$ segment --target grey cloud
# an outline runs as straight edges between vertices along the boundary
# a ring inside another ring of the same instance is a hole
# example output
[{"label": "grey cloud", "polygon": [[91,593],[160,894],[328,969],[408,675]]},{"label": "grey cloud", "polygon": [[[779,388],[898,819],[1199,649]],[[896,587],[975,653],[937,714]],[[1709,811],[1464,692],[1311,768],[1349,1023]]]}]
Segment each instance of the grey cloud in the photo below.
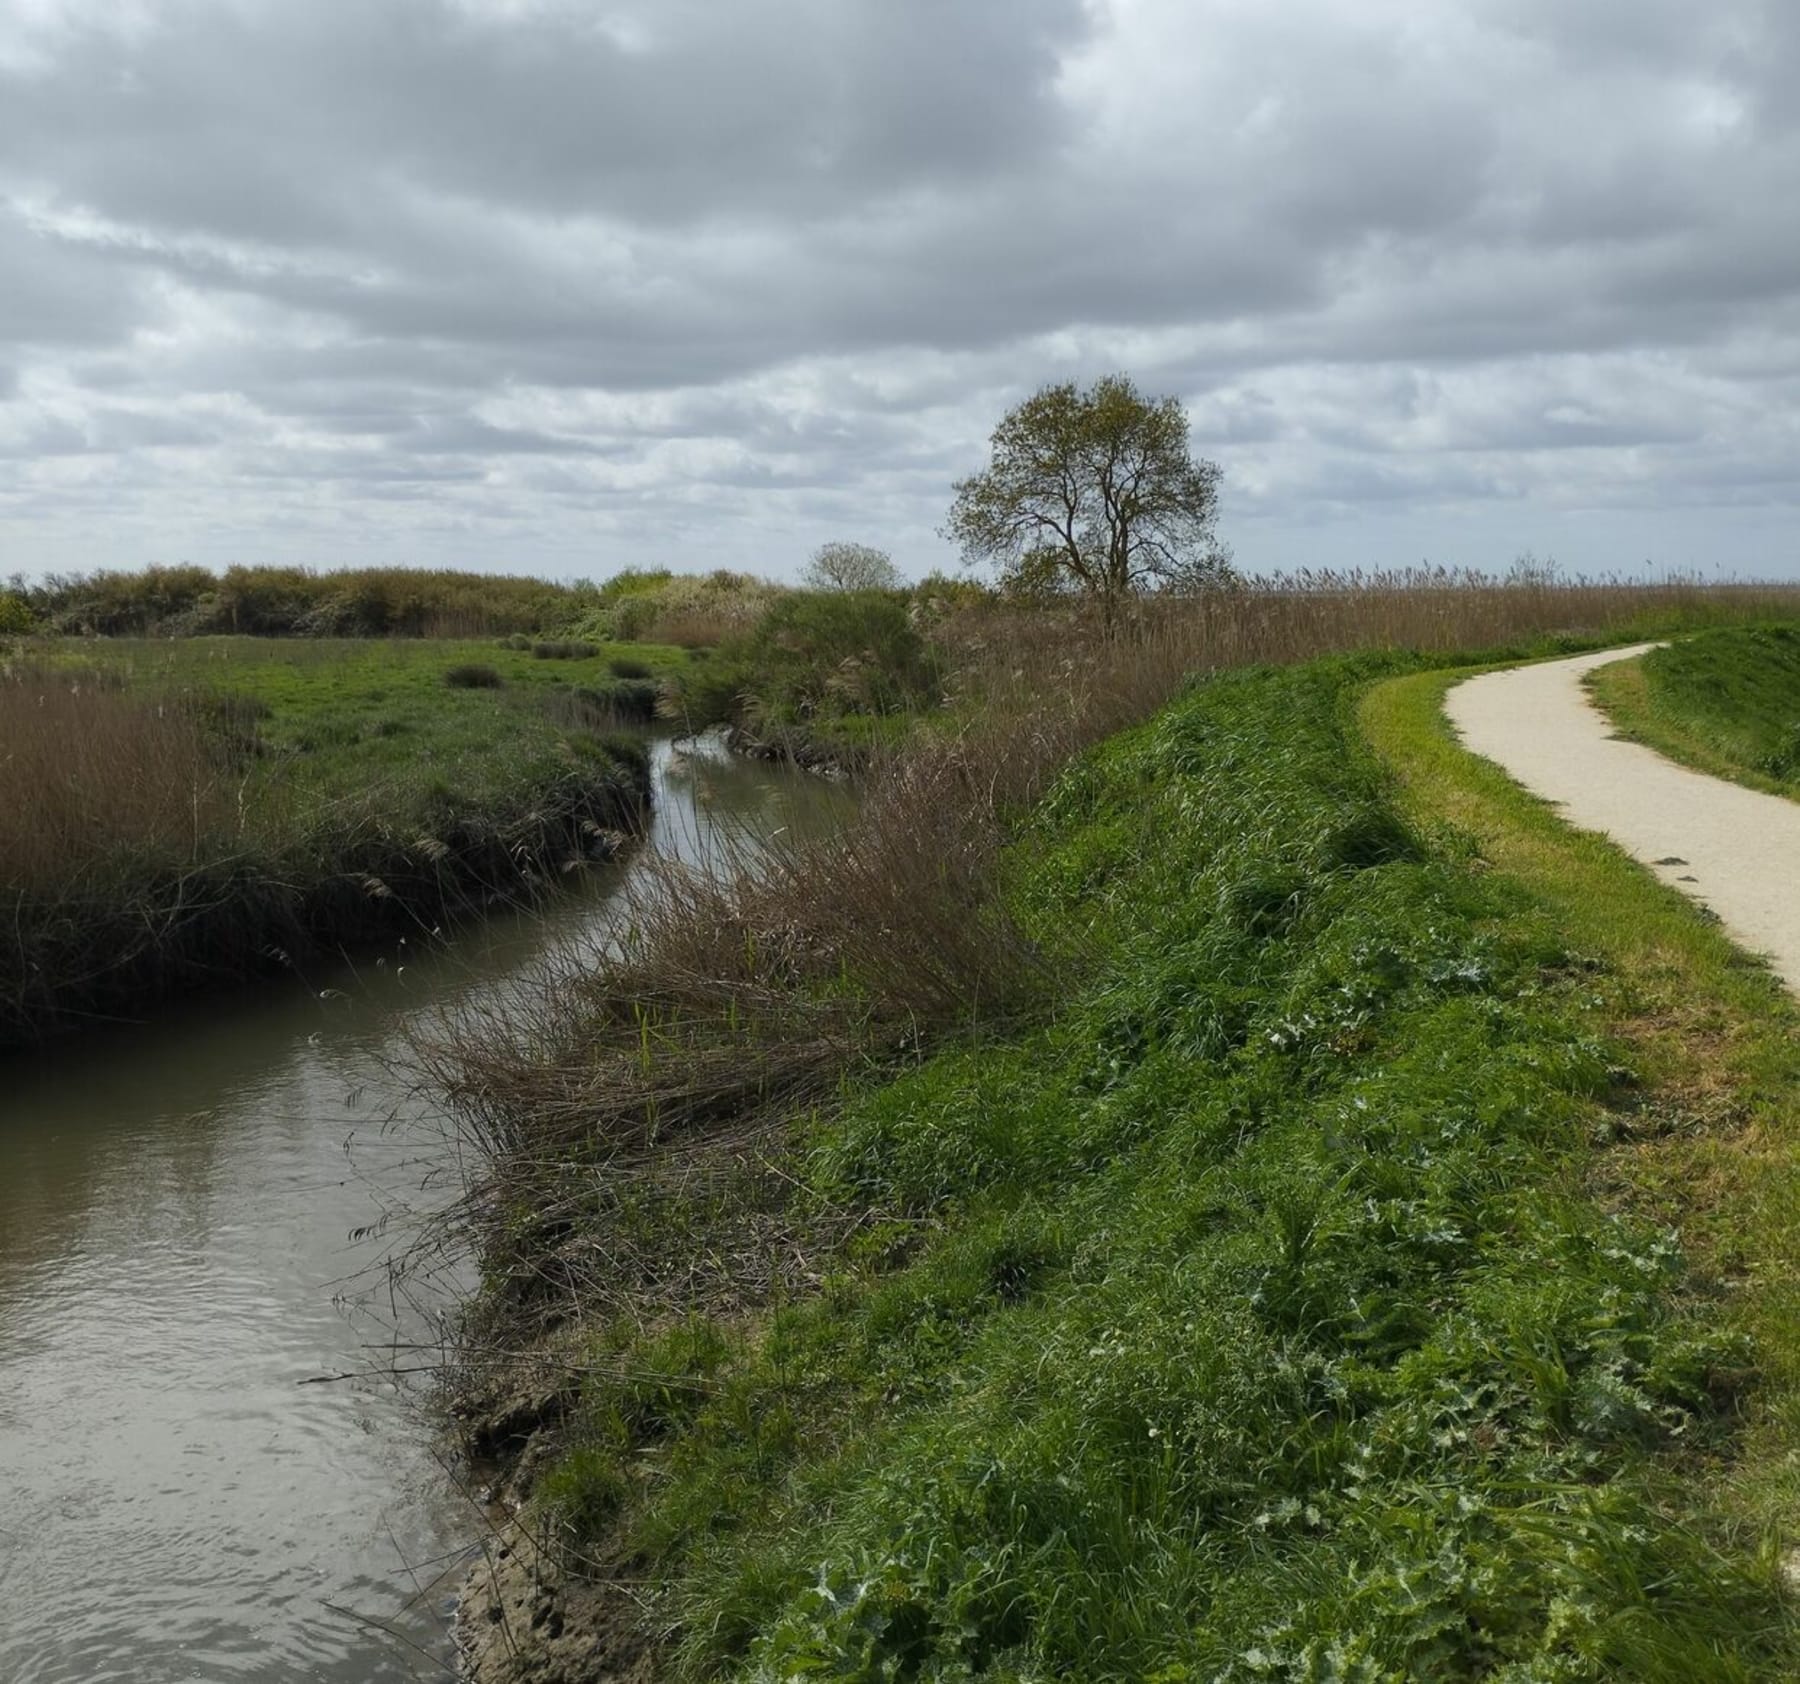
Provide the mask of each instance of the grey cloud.
[{"label": "grey cloud", "polygon": [[127,451],[139,448],[187,448],[219,444],[223,430],[218,420],[207,421],[179,415],[114,410],[98,412],[90,417],[92,448],[99,451]]},{"label": "grey cloud", "polygon": [[0,196],[0,346],[95,346],[119,339],[146,316],[151,308],[137,277],[119,273],[114,266],[33,228],[23,212]]},{"label": "grey cloud", "polygon": [[9,439],[0,432],[0,456],[17,460],[45,459],[84,454],[94,449],[88,433],[69,420],[57,418],[43,418],[32,423],[15,438]]},{"label": "grey cloud", "polygon": [[[1800,15],[1769,0],[1481,0],[1457,9],[1331,0],[1258,8],[1215,0],[627,0],[604,18],[578,4],[448,0],[167,0],[135,31],[97,0],[66,0],[49,25],[4,0],[36,44],[35,63],[0,70],[0,428],[9,453],[7,519],[56,545],[89,533],[127,553],[214,510],[223,528],[290,545],[361,522],[397,551],[455,531],[461,556],[529,557],[674,539],[779,569],[859,512],[917,568],[948,559],[929,535],[1002,408],[1041,380],[1130,366],[1151,389],[1179,391],[1248,521],[1423,517],[1438,509],[1661,506],[1723,495],[1785,507],[1800,476],[1781,467],[1800,397],[1800,238],[1783,212],[1800,188]],[[92,495],[91,476],[110,475],[119,507]],[[285,487],[311,488],[304,520]]]},{"label": "grey cloud", "polygon": [[419,455],[509,456],[514,455],[608,455],[603,447],[589,440],[556,435],[533,429],[494,426],[471,416],[427,419],[415,423],[408,436],[399,441],[402,448]]},{"label": "grey cloud", "polygon": [[[579,8],[486,16],[437,0],[314,0],[306,6],[174,0],[145,36],[121,34],[100,14],[66,40],[49,72],[14,76],[0,124],[0,152],[58,176],[72,194],[110,215],[255,239],[323,239],[362,220],[355,206],[391,172],[448,195],[586,214],[603,210],[655,222],[776,209],[812,213],[880,191],[950,181],[1034,155],[1058,123],[1047,85],[1061,54],[1087,29],[1079,0],[1005,0],[971,9],[954,0],[922,0],[901,10],[872,0],[748,0],[725,6],[690,0],[634,7],[649,44],[628,51]],[[304,166],[317,157],[373,158],[379,169],[334,180]],[[198,177],[165,167],[168,157],[208,150],[210,166]]]}]

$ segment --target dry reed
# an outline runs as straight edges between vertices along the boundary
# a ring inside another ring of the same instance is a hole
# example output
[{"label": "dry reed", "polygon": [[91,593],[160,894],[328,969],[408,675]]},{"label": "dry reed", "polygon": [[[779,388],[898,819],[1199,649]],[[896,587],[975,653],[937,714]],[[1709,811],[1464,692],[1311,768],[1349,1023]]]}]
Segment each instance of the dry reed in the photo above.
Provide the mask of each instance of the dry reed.
[{"label": "dry reed", "polygon": [[86,675],[75,678],[22,664],[0,674],[0,855],[9,892],[93,893],[96,872],[110,877],[128,862],[178,864],[202,857],[233,821],[229,784],[198,720],[180,708],[133,696]]}]

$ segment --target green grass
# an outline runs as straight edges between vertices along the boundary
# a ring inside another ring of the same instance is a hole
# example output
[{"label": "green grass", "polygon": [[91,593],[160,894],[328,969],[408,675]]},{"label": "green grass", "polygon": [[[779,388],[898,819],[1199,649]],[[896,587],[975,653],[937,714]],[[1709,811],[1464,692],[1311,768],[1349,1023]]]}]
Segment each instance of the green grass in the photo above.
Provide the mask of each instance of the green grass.
[{"label": "green grass", "polygon": [[1741,1452],[1721,1484],[1721,1498],[1749,1527],[1792,1539],[1800,1525],[1800,1318],[1800,1009],[1764,965],[1740,951],[1687,900],[1596,834],[1572,830],[1493,765],[1468,754],[1456,742],[1441,712],[1442,693],[1463,674],[1434,673],[1394,680],[1370,692],[1359,714],[1367,735],[1403,783],[1402,807],[1415,824],[1429,826],[1527,890],[1576,949],[1595,956],[1595,1008],[1631,1049],[1642,1076],[1642,1096],[1604,1167],[1607,1195],[1681,1231],[1709,1274],[1730,1286],[1716,1312],[1722,1331],[1748,1339],[1756,1355],[1762,1383],[1743,1411]]},{"label": "green grass", "polygon": [[1779,794],[1800,797],[1800,626],[1791,623],[1718,629],[1685,638],[1635,660],[1602,667],[1589,680],[1596,698],[1621,733],[1701,770]]},{"label": "green grass", "polygon": [[[496,640],[332,640],[205,637],[175,640],[88,640],[48,645],[58,663],[116,674],[130,686],[172,698],[224,702],[227,714],[253,726],[258,751],[249,764],[246,797],[270,841],[322,825],[337,828],[351,813],[380,814],[394,826],[440,818],[450,807],[482,812],[529,800],[529,792],[568,770],[572,743],[578,752],[586,740],[556,704],[582,694],[602,704],[684,670],[687,652],[654,645],[612,645],[583,660],[545,660]],[[446,685],[445,673],[463,664],[493,668],[503,682],[497,690]],[[649,680],[620,680],[609,665],[623,657],[644,666]]]},{"label": "green grass", "polygon": [[[1758,1532],[1712,1501],[1761,1323],[1723,1309],[1712,1259],[1696,1270],[1666,1211],[1610,1195],[1672,1068],[1663,1050],[1621,1032],[1619,1001],[1631,986],[1535,886],[1482,867],[1414,780],[1403,797],[1360,735],[1358,700],[1407,661],[1374,657],[1222,676],[1072,767],[1020,834],[1009,893],[1072,980],[1056,1020],[1016,1037],[951,1046],[894,1080],[856,1088],[806,1131],[796,1159],[807,1199],[854,1234],[818,1258],[819,1291],[752,1316],[617,1326],[597,1336],[568,1448],[539,1487],[538,1511],[574,1557],[627,1563],[682,1674],[763,1679],[1670,1680],[1789,1678],[1799,1656],[1776,1565]],[[1671,937],[1713,957],[1749,1011],[1775,1007],[1766,977],[1734,969],[1692,915]]]}]

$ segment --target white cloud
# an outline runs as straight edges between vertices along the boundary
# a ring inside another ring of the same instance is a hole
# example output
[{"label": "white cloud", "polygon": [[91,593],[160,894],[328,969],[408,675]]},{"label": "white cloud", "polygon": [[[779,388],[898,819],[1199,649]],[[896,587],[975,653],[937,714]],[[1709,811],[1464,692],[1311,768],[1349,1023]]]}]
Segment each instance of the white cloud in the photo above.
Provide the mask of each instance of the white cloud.
[{"label": "white cloud", "polygon": [[1197,445],[1227,468],[1225,527],[1246,562],[1503,560],[1529,545],[1596,568],[1639,559],[1647,535],[1680,560],[1792,569],[1800,470],[1800,228],[1781,212],[1800,187],[1800,16],[1766,1],[1482,0],[1452,9],[1398,0],[989,0],[627,0],[601,12],[563,0],[180,0],[129,9],[96,0],[0,0],[0,566],[134,565],[150,559],[414,560],[596,573],[647,560],[792,571],[824,537],[883,542],[916,571],[951,559],[935,535],[953,478],[978,463],[992,421],[1038,382],[1123,368],[1190,403]]}]

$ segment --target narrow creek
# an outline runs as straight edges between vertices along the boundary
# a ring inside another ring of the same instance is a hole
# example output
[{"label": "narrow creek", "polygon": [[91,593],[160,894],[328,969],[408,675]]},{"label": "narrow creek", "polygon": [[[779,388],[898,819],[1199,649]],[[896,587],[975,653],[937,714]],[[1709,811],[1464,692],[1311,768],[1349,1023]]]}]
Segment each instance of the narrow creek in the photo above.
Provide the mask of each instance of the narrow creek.
[{"label": "narrow creek", "polygon": [[[165,1684],[248,1679],[362,1684],[449,1676],[448,1605],[479,1536],[480,1516],[435,1457],[429,1420],[398,1383],[371,1375],[372,1346],[428,1338],[433,1304],[401,1301],[386,1289],[383,1263],[405,1219],[454,1192],[454,1154],[443,1124],[388,1072],[417,1018],[525,985],[550,951],[604,936],[626,883],[651,852],[704,862],[728,833],[751,840],[828,817],[845,797],[818,779],[734,758],[708,739],[654,745],[655,808],[645,847],[544,911],[493,918],[436,951],[374,955],[355,966],[162,1014],[150,1025],[93,1032],[41,1056],[0,1063],[0,1679],[10,1684]],[[393,1367],[428,1366],[434,1353],[398,1349]],[[452,1277],[426,1284],[444,1299],[462,1285]]]}]

